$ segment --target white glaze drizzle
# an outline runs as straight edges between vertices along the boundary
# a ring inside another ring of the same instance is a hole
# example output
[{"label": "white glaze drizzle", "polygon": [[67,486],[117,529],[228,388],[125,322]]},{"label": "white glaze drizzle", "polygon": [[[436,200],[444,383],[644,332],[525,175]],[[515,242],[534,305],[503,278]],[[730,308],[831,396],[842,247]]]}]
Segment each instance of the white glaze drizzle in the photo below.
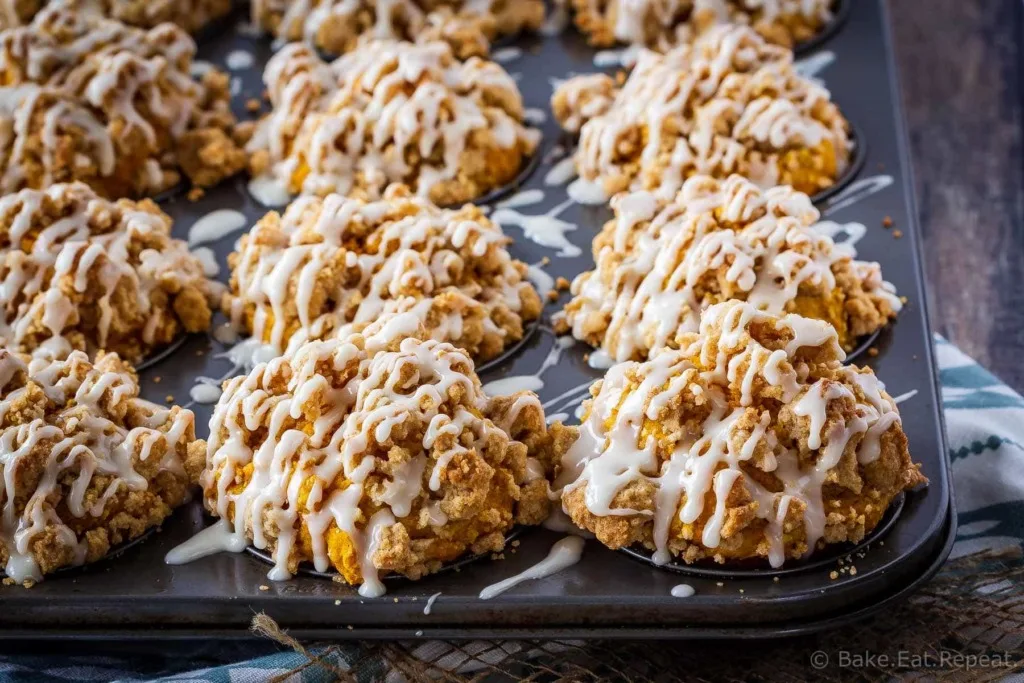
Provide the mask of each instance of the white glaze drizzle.
[{"label": "white glaze drizzle", "polygon": [[557,365],[564,351],[575,344],[575,340],[568,336],[556,337],[551,348],[536,372],[531,375],[519,375],[493,380],[483,385],[484,392],[491,396],[499,396],[515,394],[521,391],[539,392],[546,385],[542,377],[548,369]]},{"label": "white glaze drizzle", "polygon": [[423,610],[423,615],[430,615],[434,604],[438,597],[442,596],[442,592],[438,592],[433,594],[428,598]]},{"label": "white glaze drizzle", "polygon": [[571,199],[559,204],[544,214],[529,216],[509,208],[499,209],[492,214],[491,219],[500,225],[514,225],[522,229],[525,237],[539,245],[558,250],[557,255],[561,257],[576,257],[583,251],[566,237],[566,233],[577,230],[577,225],[559,218],[560,214],[573,204]]},{"label": "white glaze drizzle", "polygon": [[486,587],[481,590],[479,597],[483,600],[488,600],[497,596],[525,581],[545,578],[565,569],[579,562],[586,541],[581,537],[573,535],[559,540],[553,545],[546,558],[518,574]]},{"label": "white glaze drizzle", "polygon": [[859,179],[852,182],[831,198],[822,212],[824,216],[829,216],[889,187],[895,182],[891,175],[882,174]]},{"label": "white glaze drizzle", "polygon": [[194,246],[219,240],[224,237],[245,227],[247,220],[244,214],[236,210],[228,209],[216,209],[198,218],[189,230],[188,237],[188,245]]}]

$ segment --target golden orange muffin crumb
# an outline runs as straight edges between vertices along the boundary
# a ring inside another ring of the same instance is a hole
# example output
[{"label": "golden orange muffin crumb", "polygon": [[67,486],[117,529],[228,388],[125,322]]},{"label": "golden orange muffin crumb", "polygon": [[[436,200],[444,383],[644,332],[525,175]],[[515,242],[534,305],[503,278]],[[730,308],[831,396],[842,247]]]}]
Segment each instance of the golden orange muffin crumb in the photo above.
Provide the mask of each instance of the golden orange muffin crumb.
[{"label": "golden orange muffin crumb", "polygon": [[133,364],[185,332],[206,331],[220,294],[220,286],[205,277],[202,264],[181,240],[170,238],[171,220],[152,200],[110,202],[82,183],[54,185],[45,191],[27,189],[0,199],[0,340],[8,350],[61,358],[74,348],[94,354],[98,349],[115,352]]},{"label": "golden orange muffin crumb", "polygon": [[0,157],[4,164],[0,189],[8,193],[26,187],[44,189],[55,183],[80,180],[108,198],[147,196],[159,193],[179,184],[183,173],[196,185],[209,186],[245,168],[248,157],[230,136],[236,120],[230,110],[228,76],[212,69],[198,82],[190,76],[196,44],[181,28],[167,23],[145,31],[83,12],[51,7],[40,12],[29,26],[0,30],[0,128],[9,131],[0,141]]},{"label": "golden orange muffin crumb", "polygon": [[672,201],[664,202],[644,191],[619,195],[611,200],[615,217],[604,226],[592,246],[597,269],[577,275],[571,287],[573,298],[558,316],[560,330],[603,350],[612,361],[643,360],[665,347],[679,348],[679,336],[698,330],[701,312],[709,306],[732,298],[747,301],[759,309],[775,314],[793,312],[830,323],[836,329],[843,349],[852,350],[860,338],[880,329],[903,308],[893,286],[883,280],[878,263],[855,260],[852,248],[836,244],[807,196],[786,186],[763,191],[739,175],[721,181],[705,176],[691,177]]},{"label": "golden orange muffin crumb", "polygon": [[239,250],[227,258],[232,271],[229,291],[222,305],[237,329],[243,330],[283,353],[309,340],[347,334],[385,315],[398,312],[411,312],[436,340],[449,341],[481,360],[492,358],[523,337],[525,325],[539,317],[543,302],[527,278],[527,265],[512,258],[506,248],[510,240],[476,207],[468,204],[457,210],[441,209],[399,187],[386,190],[384,200],[371,202],[335,195],[299,198],[281,215],[271,211],[239,242]]},{"label": "golden orange muffin crumb", "polygon": [[269,61],[264,75],[273,108],[260,122],[246,147],[252,155],[250,169],[254,179],[249,188],[265,204],[278,205],[294,194],[325,195],[331,193],[377,199],[389,185],[406,185],[415,193],[444,206],[465,203],[513,180],[538,146],[540,133],[525,126],[522,99],[514,80],[498,64],[473,57],[464,62],[455,58],[449,46],[440,42],[418,44],[377,39],[327,64],[310,47],[297,43],[284,47]]},{"label": "golden orange muffin crumb", "polygon": [[703,316],[699,332],[685,335],[679,350],[665,350],[644,363],[629,362],[616,365],[591,389],[578,439],[560,462],[556,486],[561,487],[563,508],[575,522],[613,549],[639,543],[654,551],[655,562],[664,563],[675,557],[689,563],[709,558],[721,563],[759,558],[778,568],[788,558],[801,558],[828,544],[861,541],[879,522],[895,496],[927,481],[911,459],[897,406],[871,370],[844,365],[835,330],[826,323],[790,314],[776,318],[744,302],[730,301],[710,307]]},{"label": "golden orange muffin crumb", "polygon": [[378,577],[393,572],[416,579],[468,553],[499,552],[513,524],[539,524],[549,512],[548,475],[570,439],[570,432],[558,425],[548,429],[538,397],[527,391],[496,399],[485,396],[468,355],[446,343],[427,339],[415,320],[393,315],[346,339],[309,342],[290,355],[257,366],[249,375],[229,380],[212,418],[206,468],[201,478],[207,508],[255,545],[272,553],[275,565],[270,578],[288,578],[306,561],[322,572],[332,568],[349,584],[362,586],[361,593],[376,596],[384,591]]},{"label": "golden orange muffin crumb", "polygon": [[540,0],[487,0],[483,2],[462,0],[282,0],[254,0],[252,4],[252,22],[288,41],[308,40],[317,48],[331,54],[338,55],[353,50],[362,42],[376,38],[415,41],[441,40],[450,44],[454,52],[460,59],[486,55],[494,38],[539,29],[544,19],[544,3]]},{"label": "golden orange muffin crumb", "polygon": [[568,0],[574,12],[575,24],[594,46],[607,47],[620,43],[645,46],[662,51],[691,42],[712,28],[724,24],[748,25],[769,42],[788,48],[811,39],[820,32],[832,18],[832,0],[786,0],[767,2],[760,0]]},{"label": "golden orange muffin crumb", "polygon": [[3,445],[0,470],[4,484],[0,492],[0,565],[16,583],[32,583],[60,568],[94,562],[114,548],[162,522],[174,508],[186,501],[189,486],[196,482],[203,465],[203,445],[195,440],[193,413],[178,407],[165,408],[138,398],[139,386],[134,371],[114,354],[100,354],[94,365],[82,352],[73,352],[64,360],[30,359],[0,348],[0,441]]},{"label": "golden orange muffin crumb", "polygon": [[833,185],[848,167],[852,146],[846,121],[824,87],[796,73],[791,51],[768,43],[746,26],[721,26],[711,30],[692,46],[686,44],[665,54],[641,51],[637,64],[621,88],[604,75],[572,77],[556,89],[552,99],[553,112],[566,130],[581,132],[575,159],[580,178],[569,192],[581,201],[596,202],[626,190],[651,190],[666,198],[675,193],[686,178],[699,173],[723,178],[735,172],[749,178],[761,186],[790,185],[811,195]]}]

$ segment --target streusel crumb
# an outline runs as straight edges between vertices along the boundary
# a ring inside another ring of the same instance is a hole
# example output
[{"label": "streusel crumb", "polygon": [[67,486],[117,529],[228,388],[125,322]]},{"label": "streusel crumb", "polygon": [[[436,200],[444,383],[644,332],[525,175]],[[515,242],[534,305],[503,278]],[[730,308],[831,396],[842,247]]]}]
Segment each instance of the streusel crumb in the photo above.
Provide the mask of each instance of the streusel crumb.
[{"label": "streusel crumb", "polygon": [[207,330],[221,290],[205,277],[201,262],[191,254],[183,241],[170,238],[171,220],[152,200],[111,202],[100,197],[84,183],[54,185],[47,190],[25,190],[0,198],[0,338],[8,350],[62,358],[72,349],[113,351],[132,364],[184,333]]},{"label": "streusel crumb", "polygon": [[297,43],[286,46],[269,61],[264,76],[274,110],[261,120],[247,147],[252,155],[250,167],[255,186],[276,188],[274,193],[325,195],[332,192],[371,199],[379,198],[387,186],[404,184],[417,194],[444,206],[462,204],[513,180],[536,149],[541,134],[525,125],[522,99],[514,80],[498,64],[473,57],[464,62],[456,59],[447,43],[416,44],[393,41],[372,41],[328,64],[310,47]]},{"label": "streusel crumb", "polygon": [[790,314],[776,318],[744,302],[728,301],[707,309],[698,332],[684,336],[679,350],[666,350],[644,363],[628,362],[617,365],[591,389],[578,439],[561,461],[556,485],[561,487],[563,507],[573,520],[613,549],[639,543],[654,551],[656,562],[666,562],[674,556],[688,563],[712,557],[717,563],[761,557],[777,568],[788,558],[800,558],[827,544],[861,541],[879,522],[891,502],[901,492],[927,482],[911,459],[897,406],[870,369],[843,366],[836,332],[826,323]]},{"label": "streusel crumb", "polygon": [[369,202],[335,195],[299,198],[281,215],[271,211],[239,242],[239,251],[228,256],[231,269],[230,292],[224,299],[224,309],[236,326],[282,352],[309,340],[345,334],[390,313],[411,312],[435,339],[452,342],[480,360],[492,358],[523,337],[525,325],[539,317],[543,305],[537,292],[527,279],[527,265],[511,258],[506,248],[510,240],[475,206],[467,205],[457,210],[441,209],[401,188],[391,188],[380,202]]},{"label": "streusel crumb", "polygon": [[0,562],[7,576],[19,583],[38,581],[56,569],[97,561],[116,546],[139,536],[146,530],[159,524],[186,499],[189,486],[197,481],[205,457],[201,442],[195,442],[193,413],[178,407],[165,408],[138,398],[139,385],[133,370],[114,354],[100,354],[94,365],[82,352],[72,352],[65,360],[29,359],[0,348],[0,441],[5,445],[0,469],[5,485],[0,522]]},{"label": "streusel crumb", "polygon": [[643,51],[623,87],[614,90],[607,76],[582,76],[569,79],[555,91],[552,101],[553,111],[566,130],[581,132],[575,157],[581,185],[607,198],[625,190],[652,190],[666,199],[675,193],[686,178],[699,173],[722,178],[737,172],[763,187],[786,184],[812,195],[834,184],[848,166],[852,147],[847,124],[825,88],[795,72],[791,51],[767,43],[749,27],[723,26],[714,28],[692,46],[684,45],[665,54]]},{"label": "streusel crumb", "polygon": [[757,308],[775,314],[790,312],[826,321],[836,328],[842,348],[852,350],[860,338],[881,328],[903,308],[892,284],[883,280],[878,263],[854,260],[851,248],[836,244],[824,225],[816,225],[819,214],[806,195],[784,186],[764,191],[738,175],[721,181],[703,175],[689,178],[674,199],[666,203],[643,191],[619,195],[612,200],[613,216],[592,243],[596,269],[578,275],[570,288],[574,296],[559,317],[576,338],[602,348],[614,361],[643,360],[664,348],[680,348],[680,336],[698,330],[701,312],[709,306],[729,299],[747,300]]},{"label": "streusel crumb", "polygon": [[[307,561],[321,571],[333,568],[351,585],[363,584],[364,595],[381,595],[380,575],[394,572],[416,579],[465,554],[502,551],[507,531],[516,523],[538,524],[549,511],[547,476],[572,437],[560,424],[548,430],[538,398],[530,392],[492,399],[485,396],[468,355],[446,343],[425,339],[425,329],[407,333],[408,321],[380,320],[359,336],[306,343],[289,356],[258,365],[248,376],[229,380],[214,413],[202,482],[207,508],[275,558],[274,578],[286,578]],[[273,461],[254,454],[274,451]]]}]

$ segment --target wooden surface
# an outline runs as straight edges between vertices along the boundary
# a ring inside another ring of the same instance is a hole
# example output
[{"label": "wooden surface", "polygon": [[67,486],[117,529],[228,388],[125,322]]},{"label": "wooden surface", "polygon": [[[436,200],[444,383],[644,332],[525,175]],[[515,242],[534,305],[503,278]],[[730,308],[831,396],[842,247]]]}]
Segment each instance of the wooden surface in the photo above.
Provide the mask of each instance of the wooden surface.
[{"label": "wooden surface", "polygon": [[933,327],[1017,389],[1024,390],[1024,173],[1022,150],[1022,55],[1021,32],[1024,4],[1019,0],[889,0],[903,95],[909,126],[928,277],[931,286]]}]

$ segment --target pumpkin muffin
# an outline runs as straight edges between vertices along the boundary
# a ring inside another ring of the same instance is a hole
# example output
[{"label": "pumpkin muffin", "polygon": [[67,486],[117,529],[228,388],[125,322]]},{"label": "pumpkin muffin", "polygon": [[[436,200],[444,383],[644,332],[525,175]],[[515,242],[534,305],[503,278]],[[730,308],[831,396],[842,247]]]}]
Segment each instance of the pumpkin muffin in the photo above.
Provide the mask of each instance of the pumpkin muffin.
[{"label": "pumpkin muffin", "polygon": [[790,314],[777,318],[744,302],[728,301],[707,309],[698,332],[686,335],[679,349],[663,351],[648,361],[617,364],[591,389],[592,399],[586,403],[579,438],[562,459],[556,484],[561,488],[563,507],[576,524],[594,533],[601,542],[615,549],[639,543],[652,551],[657,564],[677,558],[687,563],[708,559],[721,563],[758,559],[778,568],[785,560],[805,557],[830,544],[858,542],[875,528],[896,496],[927,481],[910,457],[897,406],[870,369],[845,366],[835,331],[827,323]]}]

